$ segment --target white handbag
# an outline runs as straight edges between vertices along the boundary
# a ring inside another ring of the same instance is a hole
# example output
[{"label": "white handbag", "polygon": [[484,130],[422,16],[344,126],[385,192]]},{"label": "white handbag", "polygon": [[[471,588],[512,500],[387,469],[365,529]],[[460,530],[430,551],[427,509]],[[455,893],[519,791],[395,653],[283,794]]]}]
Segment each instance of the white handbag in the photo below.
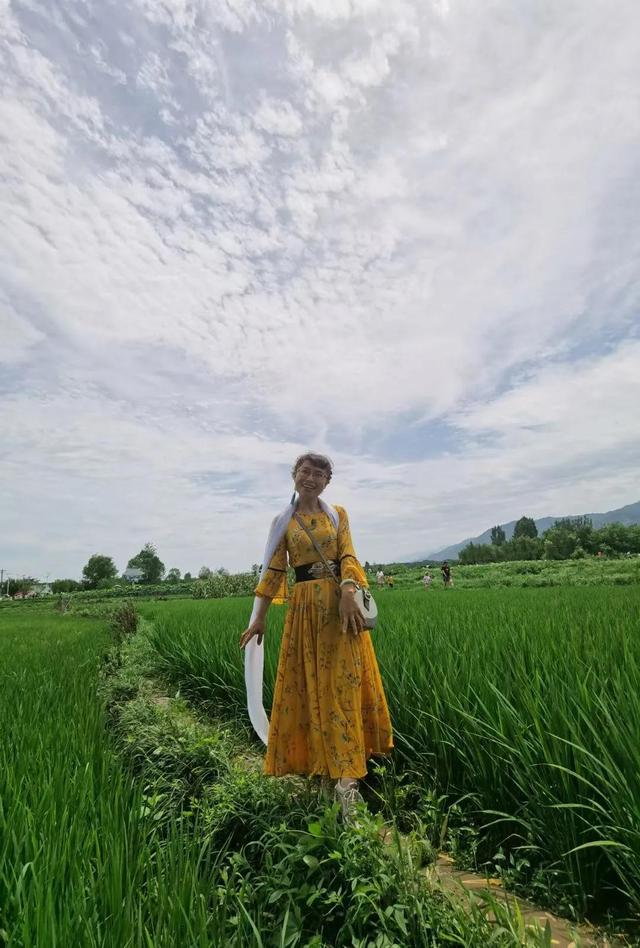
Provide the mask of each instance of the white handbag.
[{"label": "white handbag", "polygon": [[[356,588],[354,596],[355,601],[363,618],[363,624],[365,629],[370,630],[374,628],[377,622],[378,612],[376,603],[369,589],[353,581]],[[342,589],[329,563],[312,534],[298,515],[294,513],[294,518],[308,536],[326,568],[328,573],[334,580],[339,589]]]},{"label": "white handbag", "polygon": [[367,587],[363,587],[356,583],[356,591],[354,595],[355,600],[362,614],[365,628],[369,630],[373,629],[377,622],[378,612],[376,603],[370,591]]}]

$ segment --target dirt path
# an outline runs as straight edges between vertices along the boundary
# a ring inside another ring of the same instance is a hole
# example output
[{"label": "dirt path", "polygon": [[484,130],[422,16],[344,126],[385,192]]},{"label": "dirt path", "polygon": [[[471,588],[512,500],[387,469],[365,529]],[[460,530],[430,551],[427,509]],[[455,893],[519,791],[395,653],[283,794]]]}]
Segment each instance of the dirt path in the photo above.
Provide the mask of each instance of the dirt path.
[{"label": "dirt path", "polygon": [[441,853],[435,862],[424,870],[425,874],[431,882],[439,885],[446,891],[468,901],[476,897],[482,898],[483,893],[490,891],[492,897],[502,901],[512,913],[518,912],[526,925],[535,927],[536,922],[542,928],[548,928],[550,935],[550,944],[559,948],[590,948],[594,946],[601,948],[619,948],[630,943],[603,935],[587,924],[576,924],[537,907],[529,902],[505,891],[499,880],[486,877],[472,872],[455,869],[451,858]]}]

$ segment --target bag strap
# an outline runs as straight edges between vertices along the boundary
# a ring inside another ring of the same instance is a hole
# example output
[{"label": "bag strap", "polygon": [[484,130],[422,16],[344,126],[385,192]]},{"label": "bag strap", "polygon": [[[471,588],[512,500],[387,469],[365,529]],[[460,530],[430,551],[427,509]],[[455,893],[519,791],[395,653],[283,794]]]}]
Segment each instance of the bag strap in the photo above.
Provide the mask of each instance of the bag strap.
[{"label": "bag strap", "polygon": [[297,513],[292,514],[296,521],[305,532],[311,541],[314,547],[321,558],[330,575],[334,580],[339,589],[342,588],[331,567],[327,559],[317,543],[316,540]]}]

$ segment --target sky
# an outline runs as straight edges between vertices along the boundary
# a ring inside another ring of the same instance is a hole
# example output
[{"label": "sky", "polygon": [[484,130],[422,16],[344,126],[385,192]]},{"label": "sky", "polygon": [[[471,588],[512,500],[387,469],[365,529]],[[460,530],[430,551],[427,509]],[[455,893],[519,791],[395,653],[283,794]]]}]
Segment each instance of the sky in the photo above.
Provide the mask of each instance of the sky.
[{"label": "sky", "polygon": [[360,560],[389,561],[424,554],[511,519],[608,510],[640,499],[640,290],[640,6],[636,0],[486,0],[64,0],[0,0],[0,567],[11,575],[77,579],[92,553],[112,556],[120,572],[146,542],[154,543],[166,568],[246,570],[261,558],[269,522],[291,497],[291,462],[307,449],[330,455],[336,471],[324,499],[346,506]]}]

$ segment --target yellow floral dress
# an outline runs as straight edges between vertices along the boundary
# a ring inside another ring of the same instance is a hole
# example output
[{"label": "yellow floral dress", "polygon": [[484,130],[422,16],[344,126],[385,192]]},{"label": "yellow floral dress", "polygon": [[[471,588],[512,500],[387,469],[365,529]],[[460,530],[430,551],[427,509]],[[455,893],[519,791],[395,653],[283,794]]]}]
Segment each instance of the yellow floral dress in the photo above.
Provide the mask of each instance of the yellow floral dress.
[{"label": "yellow floral dress", "polygon": [[[333,778],[366,776],[368,757],[387,754],[393,747],[390,717],[370,634],[343,633],[339,613],[340,591],[331,577],[300,581],[295,584],[285,623],[276,678],[264,773],[273,775],[296,774],[321,775]],[[280,601],[287,599],[287,553],[291,567],[296,567],[316,562],[320,559],[309,538],[293,517],[286,533],[275,552],[264,577],[255,590],[256,594]],[[366,575],[355,555],[346,510],[336,506],[339,517],[338,531],[325,513],[300,515],[328,560],[340,561],[341,579],[351,578],[367,586]]]}]

